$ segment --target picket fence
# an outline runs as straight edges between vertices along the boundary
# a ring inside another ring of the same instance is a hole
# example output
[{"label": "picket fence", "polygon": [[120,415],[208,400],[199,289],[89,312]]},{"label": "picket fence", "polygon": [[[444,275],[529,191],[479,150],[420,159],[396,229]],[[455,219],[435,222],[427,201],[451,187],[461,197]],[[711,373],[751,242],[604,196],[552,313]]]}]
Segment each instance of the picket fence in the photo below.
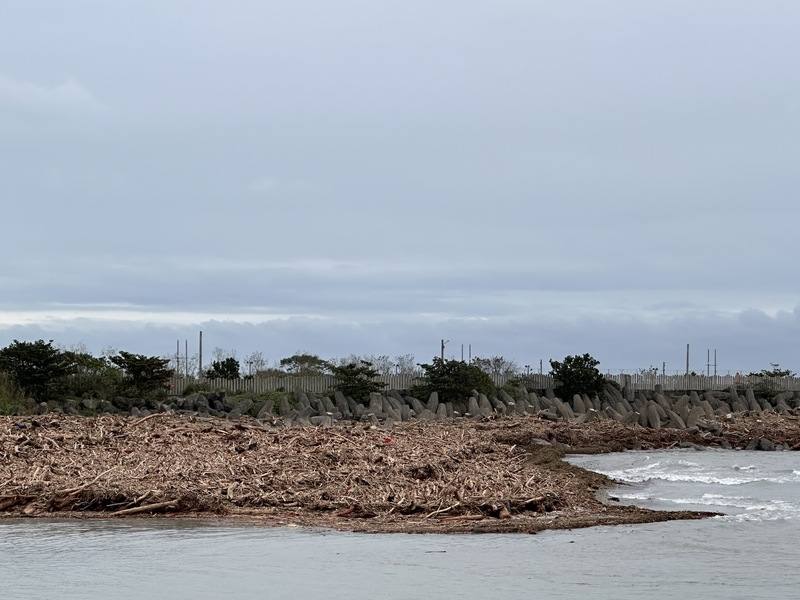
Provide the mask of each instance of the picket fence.
[{"label": "picket fence", "polygon": [[[310,393],[324,393],[331,389],[336,383],[336,378],[331,375],[301,376],[292,375],[278,377],[256,377],[231,380],[222,379],[174,378],[171,384],[171,393],[178,395],[182,395],[189,385],[193,388],[232,393],[248,392],[258,394],[279,390],[288,391],[302,391]],[[393,390],[408,390],[420,382],[421,374],[395,374],[376,377],[376,381],[386,383],[386,389]],[[553,385],[552,378],[546,375],[536,375],[531,377],[534,386],[544,389]],[[503,386],[511,377],[506,375],[491,376],[496,386]]]},{"label": "picket fence", "polygon": [[716,391],[727,390],[733,387],[740,389],[752,388],[761,390],[780,391],[800,391],[800,377],[750,377],[738,375],[720,375],[716,376],[694,375],[623,374],[619,375],[606,374],[605,378],[614,381],[622,387],[630,386],[635,390],[650,391],[658,389],[665,391]]},{"label": "picket fence", "polygon": [[[621,387],[629,386],[635,390],[650,391],[658,389],[665,391],[686,391],[727,390],[733,386],[739,389],[751,388],[775,391],[800,391],[800,377],[771,378],[738,376],[668,375],[644,374],[605,374],[606,379],[616,382]],[[232,380],[220,379],[174,378],[170,386],[172,394],[182,395],[189,385],[196,389],[234,393],[246,392],[260,394],[278,390],[289,391],[302,391],[310,393],[325,393],[337,383],[333,375],[301,376],[288,375],[280,377],[257,377]],[[497,387],[502,386],[511,380],[524,380],[529,388],[541,390],[558,387],[550,375],[513,375],[503,374],[490,376]],[[406,390],[419,383],[421,374],[398,374],[377,377],[376,380],[386,384],[386,388],[392,390]]]}]

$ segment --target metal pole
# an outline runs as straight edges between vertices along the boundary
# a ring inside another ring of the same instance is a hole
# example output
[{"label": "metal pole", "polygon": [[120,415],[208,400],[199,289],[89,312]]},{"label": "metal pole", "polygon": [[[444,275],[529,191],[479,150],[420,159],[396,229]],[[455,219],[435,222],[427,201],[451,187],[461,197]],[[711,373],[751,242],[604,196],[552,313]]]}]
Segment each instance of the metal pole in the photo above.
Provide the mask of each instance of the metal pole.
[{"label": "metal pole", "polygon": [[202,329],[199,333],[199,360],[198,373],[198,377],[202,377],[203,369],[203,334]]},{"label": "metal pole", "polygon": [[689,362],[690,350],[690,346],[691,345],[687,344],[686,351],[686,374],[687,378],[689,374]]}]

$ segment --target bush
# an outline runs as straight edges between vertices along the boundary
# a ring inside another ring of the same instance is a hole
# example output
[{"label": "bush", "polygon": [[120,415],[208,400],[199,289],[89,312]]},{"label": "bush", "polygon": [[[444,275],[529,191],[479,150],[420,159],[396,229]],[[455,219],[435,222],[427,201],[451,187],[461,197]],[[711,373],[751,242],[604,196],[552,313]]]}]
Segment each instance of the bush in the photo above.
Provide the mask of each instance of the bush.
[{"label": "bush", "polygon": [[597,368],[599,362],[588,353],[583,355],[566,356],[562,362],[550,360],[551,374],[560,387],[558,391],[562,398],[569,399],[575,394],[598,394],[602,392],[605,383],[605,379]]},{"label": "bush", "polygon": [[300,353],[280,360],[280,367],[290,373],[300,375],[321,375],[331,370],[331,365],[326,361],[315,355],[304,353]]},{"label": "bush", "polygon": [[240,363],[235,357],[229,357],[222,360],[212,362],[211,367],[205,374],[206,378],[213,379],[219,379],[234,380],[240,378]]},{"label": "bush", "polygon": [[123,387],[124,375],[122,370],[117,367],[106,358],[98,358],[86,353],[66,352],[75,366],[75,373],[65,378],[59,388],[59,393],[68,397],[105,399],[110,401],[118,394],[124,393]]},{"label": "bush", "polygon": [[208,393],[213,391],[210,386],[204,383],[190,383],[186,385],[180,395],[184,397],[197,393]]},{"label": "bush", "polygon": [[64,352],[53,346],[52,340],[47,342],[40,340],[33,342],[22,342],[15,339],[12,344],[0,350],[0,371],[4,371],[24,393],[33,397],[38,401],[45,401],[55,396],[65,377],[75,372],[76,368],[70,354]]},{"label": "bush", "polygon": [[412,387],[412,393],[421,397],[429,396],[433,391],[438,392],[440,401],[444,402],[453,401],[461,401],[469,397],[474,390],[487,395],[493,395],[496,391],[492,379],[480,367],[456,360],[444,360],[438,357],[433,359],[432,363],[420,365],[424,372],[422,384]]},{"label": "bush", "polygon": [[110,357],[110,361],[122,370],[123,376],[120,387],[120,392],[124,395],[132,395],[144,398],[162,396],[166,391],[169,381],[173,375],[173,370],[167,367],[169,360],[153,356],[148,356],[120,351],[118,355]]},{"label": "bush", "polygon": [[3,372],[0,372],[0,415],[10,415],[26,413],[32,411],[33,405],[29,400],[25,399],[23,395],[10,376]]},{"label": "bush", "polygon": [[382,391],[386,384],[375,380],[378,375],[378,371],[373,367],[372,363],[361,360],[359,364],[353,363],[341,366],[332,366],[331,370],[337,381],[333,388],[334,390],[361,402],[368,397],[370,393]]}]

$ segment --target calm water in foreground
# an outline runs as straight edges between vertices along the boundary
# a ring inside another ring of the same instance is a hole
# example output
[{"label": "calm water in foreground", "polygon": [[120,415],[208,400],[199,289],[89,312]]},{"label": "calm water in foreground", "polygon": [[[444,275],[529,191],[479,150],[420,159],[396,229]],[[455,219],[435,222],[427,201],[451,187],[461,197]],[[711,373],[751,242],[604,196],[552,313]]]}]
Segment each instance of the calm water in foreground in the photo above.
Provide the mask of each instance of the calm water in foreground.
[{"label": "calm water in foreground", "polygon": [[528,535],[445,536],[365,535],[187,524],[173,521],[51,522],[35,520],[0,522],[0,599],[32,599],[275,599],[476,598],[719,599],[795,599],[800,597],[800,520],[800,454],[717,451],[673,451],[576,457],[572,461],[630,483],[611,492],[622,500],[656,508],[696,508],[725,512],[727,516],[701,521],[599,528]]}]

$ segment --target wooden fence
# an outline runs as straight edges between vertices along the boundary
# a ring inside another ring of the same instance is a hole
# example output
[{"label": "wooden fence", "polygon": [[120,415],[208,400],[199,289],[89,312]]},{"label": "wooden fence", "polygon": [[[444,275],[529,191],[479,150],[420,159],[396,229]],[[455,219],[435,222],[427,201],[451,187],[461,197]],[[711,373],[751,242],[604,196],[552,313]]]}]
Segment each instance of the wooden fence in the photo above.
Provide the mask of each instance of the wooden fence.
[{"label": "wooden fence", "polygon": [[737,376],[671,375],[644,374],[616,375],[606,374],[605,378],[614,381],[622,387],[629,385],[635,390],[654,390],[659,386],[664,391],[702,391],[711,390],[718,391],[730,389],[732,386],[741,389],[749,388],[774,391],[800,391],[800,377],[782,377],[778,378]]},{"label": "wooden fence", "polygon": [[[277,390],[292,391],[302,391],[314,393],[324,393],[331,389],[337,381],[333,375],[299,376],[288,375],[281,377],[257,377],[232,380],[218,379],[174,378],[171,384],[171,393],[181,395],[187,387],[216,391],[224,391],[232,393],[241,392],[249,392],[259,394]],[[421,374],[401,374],[376,377],[376,380],[386,384],[386,389],[395,390],[407,390],[420,382]],[[532,386],[538,389],[545,389],[553,386],[552,378],[547,375],[532,375],[526,378]],[[498,387],[504,385],[512,376],[505,375],[491,376],[494,382]]]},{"label": "wooden fence", "polygon": [[[800,391],[800,378],[795,377],[775,378],[732,376],[629,374],[616,375],[606,374],[606,379],[613,381],[622,387],[630,386],[635,390],[691,391],[726,390],[733,386],[739,389],[751,388],[774,391]],[[246,392],[260,394],[278,390],[323,393],[331,389],[337,381],[332,375],[308,376],[296,376],[288,375],[281,377],[257,377],[237,380],[215,379],[175,378],[171,385],[171,393],[181,395],[188,387],[233,393]],[[557,387],[550,375],[533,374],[528,376],[514,375],[499,375],[491,376],[496,386],[500,387],[512,379],[525,381],[529,388],[542,390]],[[377,380],[386,384],[386,388],[392,390],[408,390],[420,381],[420,374],[401,374],[377,377]]]},{"label": "wooden fence", "polygon": [[[726,390],[733,386],[742,389],[749,388],[774,391],[800,391],[800,377],[774,378],[734,376],[668,375],[644,374],[617,375],[605,374],[606,379],[613,381],[623,387],[629,385],[635,390],[691,391]],[[281,377],[258,377],[234,380],[218,379],[174,378],[171,384],[171,394],[180,395],[189,387],[213,391],[225,391],[231,393],[247,392],[260,394],[278,390],[323,393],[331,389],[337,380],[332,375],[308,376],[296,376],[288,375]],[[541,390],[558,387],[549,375],[532,374],[527,376],[517,375],[499,375],[491,376],[496,386],[500,387],[512,379],[525,381],[529,388]],[[420,381],[420,374],[400,374],[380,377],[376,379],[386,384],[386,388],[392,390],[408,390]]]}]

